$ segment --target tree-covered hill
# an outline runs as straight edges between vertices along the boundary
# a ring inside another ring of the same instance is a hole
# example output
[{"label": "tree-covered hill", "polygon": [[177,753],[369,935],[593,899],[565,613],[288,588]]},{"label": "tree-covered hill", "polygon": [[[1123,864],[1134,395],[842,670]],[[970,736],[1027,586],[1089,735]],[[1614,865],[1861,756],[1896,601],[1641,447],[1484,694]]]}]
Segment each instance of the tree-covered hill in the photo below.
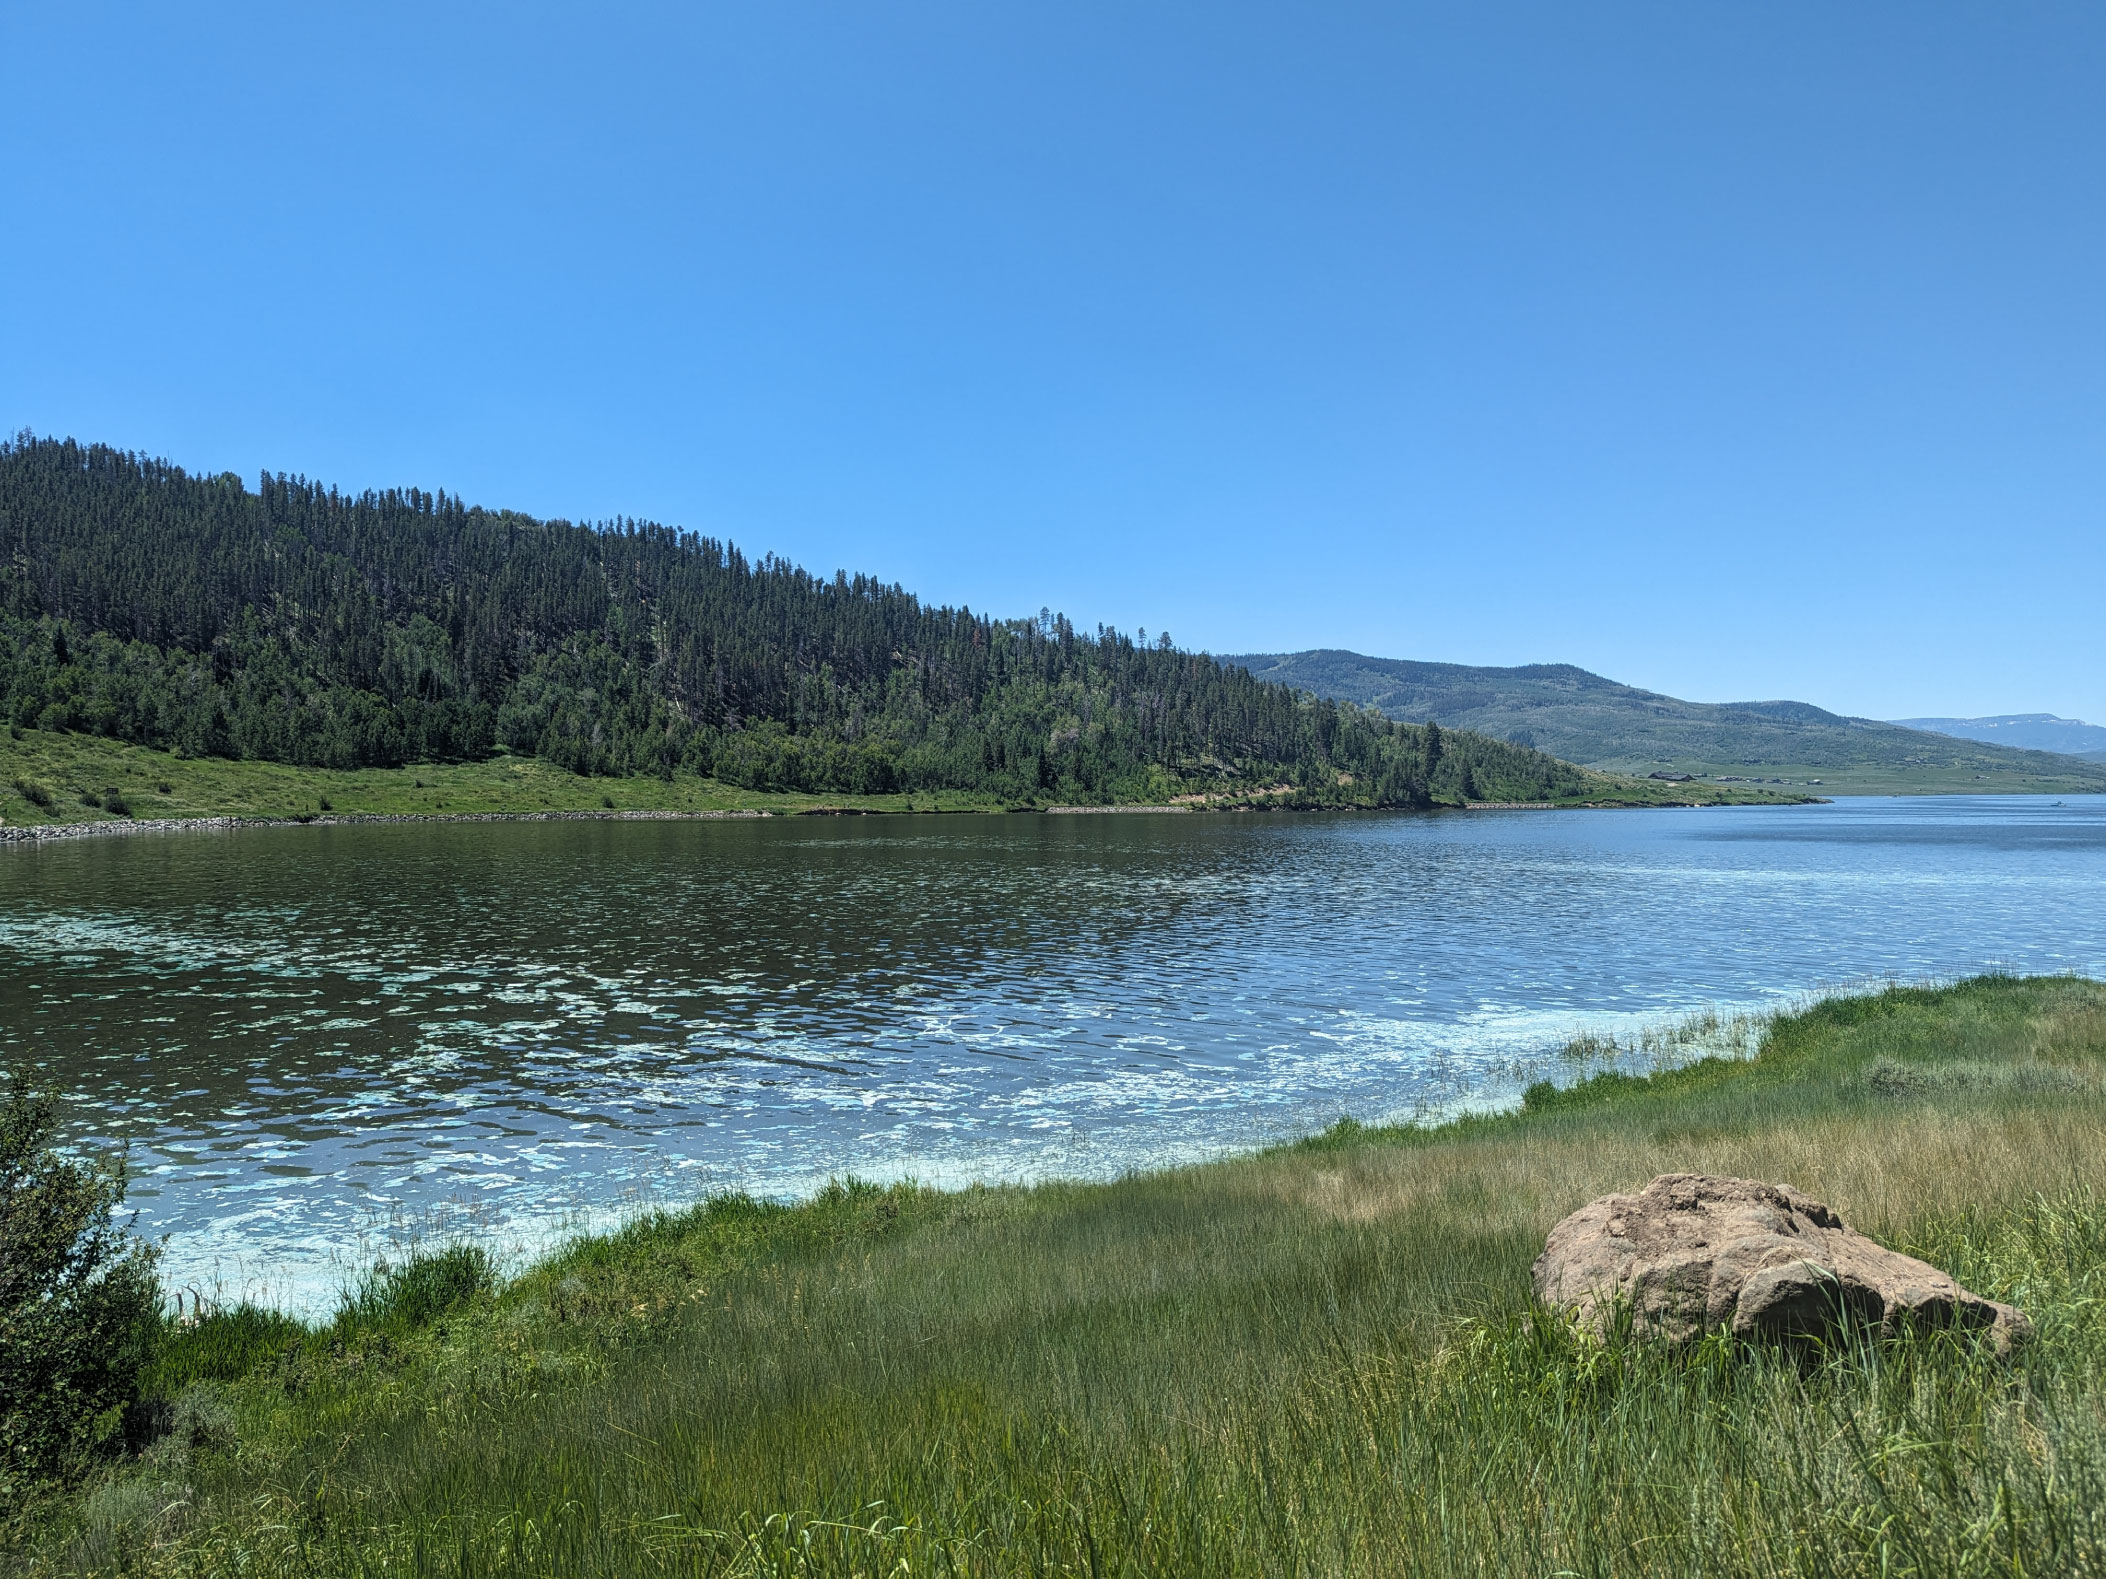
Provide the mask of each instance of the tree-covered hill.
[{"label": "tree-covered hill", "polygon": [[2035,750],[2018,750],[1835,713],[1801,702],[1695,703],[1629,686],[1568,664],[1486,667],[1378,658],[1338,649],[1223,658],[1257,675],[1344,703],[1377,709],[1387,716],[1477,731],[1606,770],[1643,773],[1661,767],[1714,772],[1879,769],[1901,779],[1938,777],[1942,787],[1978,777],[1986,787],[2053,787],[2059,790],[2106,790],[2106,763]]},{"label": "tree-covered hill", "polygon": [[1406,724],[1260,680],[1210,658],[1049,615],[1013,621],[937,606],[865,576],[820,578],[772,557],[751,561],[730,545],[650,523],[543,521],[416,489],[349,494],[292,476],[193,476],[162,460],[25,434],[0,447],[0,708],[18,728],[86,732],[187,753],[338,768],[477,759],[501,750],[533,754],[581,774],[703,773],[746,788],[857,792],[971,790],[1018,802],[1101,802],[1290,785],[1295,803],[1406,806],[1467,799],[1546,799],[1586,793],[1590,776],[1543,753],[1500,740]]}]

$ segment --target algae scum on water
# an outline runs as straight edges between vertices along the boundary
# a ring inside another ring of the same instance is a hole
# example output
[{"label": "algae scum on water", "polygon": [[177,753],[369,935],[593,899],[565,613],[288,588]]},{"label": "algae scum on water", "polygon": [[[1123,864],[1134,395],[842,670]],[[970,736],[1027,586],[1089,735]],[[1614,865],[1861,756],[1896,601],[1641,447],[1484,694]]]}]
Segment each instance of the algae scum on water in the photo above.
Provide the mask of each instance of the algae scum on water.
[{"label": "algae scum on water", "polygon": [[1347,1116],[1373,1124],[1515,1102],[1530,1084],[1609,1068],[1636,1075],[1707,1053],[1745,1053],[1764,1016],[1838,983],[1950,976],[1998,959],[2022,970],[2106,973],[2106,805],[1912,800],[1668,813],[726,819],[324,826],[69,843],[0,852],[0,1053],[64,1087],[80,1138],[130,1142],[141,1231],[168,1238],[164,1269],[178,1287],[322,1312],[346,1278],[418,1241],[467,1234],[503,1259],[645,1209],[730,1190],[797,1199],[843,1174],[944,1186],[1114,1176],[1288,1140]]}]

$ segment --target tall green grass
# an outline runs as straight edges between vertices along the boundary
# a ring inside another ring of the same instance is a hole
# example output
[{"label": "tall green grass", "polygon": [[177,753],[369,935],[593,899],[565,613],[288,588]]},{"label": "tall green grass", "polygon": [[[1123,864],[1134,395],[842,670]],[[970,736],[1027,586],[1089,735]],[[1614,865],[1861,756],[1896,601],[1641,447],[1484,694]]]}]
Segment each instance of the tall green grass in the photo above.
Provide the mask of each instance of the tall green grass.
[{"label": "tall green grass", "polygon": [[[2106,1567],[2106,1037],[2106,987],[2082,981],[1991,979],[1826,1003],[1770,1026],[1759,1057],[1582,1084],[1515,1115],[1426,1131],[1345,1129],[1262,1156],[1109,1184],[945,1193],[844,1183],[795,1208],[729,1197],[579,1244],[500,1288],[469,1252],[429,1257],[355,1290],[332,1321],[295,1332],[229,1313],[173,1335],[162,1361],[198,1419],[220,1409],[228,1429],[176,1433],[29,1537],[19,1560],[40,1571],[285,1574],[1823,1574],[2064,1574]],[[1527,1269],[1552,1221],[1594,1195],[1686,1167],[1782,1179],[1834,1202],[1852,1222],[2031,1312],[2040,1337],[2014,1361],[1954,1332],[1772,1353],[1713,1337],[1684,1349],[1584,1340],[1531,1305]]]},{"label": "tall green grass", "polygon": [[586,778],[537,759],[505,755],[478,763],[420,764],[398,769],[325,769],[269,762],[186,757],[90,735],[22,730],[11,736],[0,731],[0,823],[37,828],[76,822],[225,816],[305,820],[323,816],[438,816],[626,811],[681,812],[760,810],[786,815],[817,809],[995,811],[1003,805],[993,797],[949,791],[914,795],[820,795],[751,791],[693,776]]}]

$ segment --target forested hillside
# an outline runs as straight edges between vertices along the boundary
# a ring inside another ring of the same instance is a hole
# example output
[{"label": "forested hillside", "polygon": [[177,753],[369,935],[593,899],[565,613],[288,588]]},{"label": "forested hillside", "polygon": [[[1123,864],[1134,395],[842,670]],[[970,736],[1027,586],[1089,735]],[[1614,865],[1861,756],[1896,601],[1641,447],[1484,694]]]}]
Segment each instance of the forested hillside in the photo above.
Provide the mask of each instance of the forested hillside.
[{"label": "forested hillside", "polygon": [[747,788],[817,791],[972,790],[1020,802],[1135,800],[1197,790],[1292,784],[1299,804],[1415,805],[1472,798],[1543,799],[1584,793],[1587,775],[1540,752],[1479,736],[1397,723],[1351,705],[1315,700],[1162,640],[1145,647],[1112,630],[1080,631],[1060,616],[1006,621],[921,601],[867,576],[820,578],[771,557],[751,561],[724,543],[648,523],[543,521],[413,489],[352,495],[295,477],[199,476],[126,452],[22,435],[0,447],[0,701],[15,727],[85,732],[188,753],[341,768],[478,759],[499,751],[533,754],[581,774],[703,774]]},{"label": "forested hillside", "polygon": [[2058,790],[2106,790],[2106,763],[1955,738],[1874,720],[1842,716],[1800,701],[1695,703],[1641,689],[1565,664],[1487,667],[1378,658],[1340,650],[1225,658],[1257,675],[1345,703],[1374,708],[1395,719],[1430,720],[1533,746],[1565,759],[1614,771],[1643,772],[1660,767],[1725,773],[1880,769],[1902,780],[1939,775],[1945,788],[1978,779],[1992,787],[2051,787]]}]

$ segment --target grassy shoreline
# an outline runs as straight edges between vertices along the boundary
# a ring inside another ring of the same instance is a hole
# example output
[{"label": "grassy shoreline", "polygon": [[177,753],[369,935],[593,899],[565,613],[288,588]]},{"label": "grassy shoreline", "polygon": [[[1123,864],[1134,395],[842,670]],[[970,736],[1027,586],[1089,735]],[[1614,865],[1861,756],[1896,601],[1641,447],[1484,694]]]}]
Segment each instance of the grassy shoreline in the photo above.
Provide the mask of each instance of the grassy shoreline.
[{"label": "grassy shoreline", "polygon": [[1715,782],[1722,777],[1757,785],[1775,779],[1825,796],[1994,794],[1999,795],[2097,795],[2103,787],[2096,774],[2004,771],[1986,773],[1969,768],[1937,765],[1902,767],[1881,764],[1735,763],[1709,757],[1664,759],[1656,758],[1611,758],[1592,764],[1603,772],[1641,776],[1659,769],[1693,774]]},{"label": "grassy shoreline", "polygon": [[[398,769],[314,769],[275,763],[189,758],[92,736],[23,730],[0,738],[0,828],[29,832],[131,822],[175,823],[228,818],[257,823],[400,819],[446,820],[506,816],[651,814],[668,815],[883,813],[1044,811],[1047,806],[954,791],[875,795],[754,791],[694,776],[585,778],[533,758],[503,755],[484,762],[415,765]],[[1794,804],[1814,797],[1750,788],[1743,790],[1602,777],[1567,806],[1660,806],[1694,804]],[[1291,796],[1263,789],[1181,799],[1184,810],[1287,809]]]},{"label": "grassy shoreline", "polygon": [[[470,1250],[445,1251],[369,1279],[334,1320],[308,1327],[258,1313],[224,1313],[171,1333],[156,1364],[176,1429],[16,1531],[15,1564],[29,1572],[586,1574],[1188,1573],[2001,1574],[2092,1571],[2106,1554],[2106,983],[1988,977],[1826,1001],[1771,1023],[1756,1057],[1533,1090],[1522,1111],[1419,1129],[1338,1128],[1263,1154],[1113,1182],[944,1192],[842,1183],[797,1206],[726,1197],[578,1243],[504,1283]],[[1527,1268],[1551,1222],[1590,1197],[1682,1168],[1784,1180],[1835,1204],[1851,1223],[2031,1312],[2041,1340],[2013,1364],[1948,1333],[1787,1357],[1709,1340],[1687,1350],[1587,1345],[1531,1312]]]}]

